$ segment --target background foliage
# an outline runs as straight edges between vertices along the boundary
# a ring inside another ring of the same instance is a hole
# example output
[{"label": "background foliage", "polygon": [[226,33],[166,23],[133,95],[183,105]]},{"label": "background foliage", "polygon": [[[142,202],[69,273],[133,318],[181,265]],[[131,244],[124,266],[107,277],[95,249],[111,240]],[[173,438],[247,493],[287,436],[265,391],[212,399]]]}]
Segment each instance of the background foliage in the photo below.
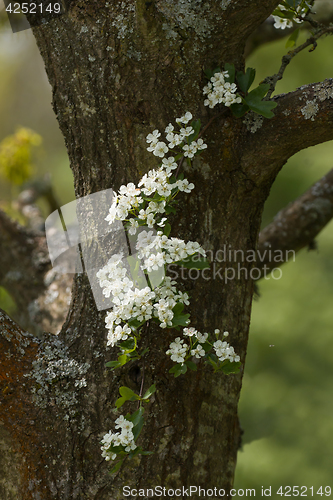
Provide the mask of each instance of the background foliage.
[{"label": "background foliage", "polygon": [[[239,454],[235,487],[240,488],[271,486],[276,490],[281,485],[304,485],[317,487],[330,484],[333,459],[333,386],[332,369],[333,337],[332,333],[333,319],[332,299],[333,295],[333,228],[331,223],[317,239],[318,250],[300,252],[295,261],[284,266],[282,280],[264,280],[259,283],[260,299],[254,302],[250,340],[240,405],[240,420],[244,430],[242,450]],[[60,204],[65,204],[74,198],[72,178],[62,137],[50,104],[51,94],[43,66],[31,33],[27,31],[12,34],[7,24],[0,32],[0,64],[2,69],[0,83],[0,141],[15,131],[18,126],[28,127],[43,136],[43,153],[36,158],[36,173],[39,177],[49,171]],[[263,222],[264,226],[271,220],[278,210],[301,194],[313,183],[333,167],[333,145],[329,143],[302,151],[291,159],[279,175],[267,202]],[[312,53],[304,52],[297,56],[286,70],[285,77],[277,86],[277,93],[290,91],[301,85],[333,76],[332,37],[320,41],[317,49]],[[247,65],[257,69],[256,85],[267,75],[277,72],[282,55],[286,52],[284,40],[264,46],[248,59]],[[1,177],[0,186],[0,207],[10,202],[11,186]],[[9,311],[14,306],[0,288],[0,306]]]}]

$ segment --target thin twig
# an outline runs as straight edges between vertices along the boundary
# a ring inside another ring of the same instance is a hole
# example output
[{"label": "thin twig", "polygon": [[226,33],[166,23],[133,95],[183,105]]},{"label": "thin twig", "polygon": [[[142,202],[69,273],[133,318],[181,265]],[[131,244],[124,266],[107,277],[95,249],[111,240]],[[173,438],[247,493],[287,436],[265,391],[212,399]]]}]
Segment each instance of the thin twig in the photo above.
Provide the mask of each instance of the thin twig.
[{"label": "thin twig", "polygon": [[288,65],[293,58],[300,52],[309,46],[313,44],[313,48],[309,50],[313,52],[317,45],[316,41],[322,36],[333,32],[333,26],[329,26],[331,27],[326,27],[319,31],[315,34],[311,35],[303,44],[296,48],[288,52],[288,54],[284,55],[282,59],[282,63],[278,73],[272,76],[265,78],[264,83],[270,83],[270,88],[264,100],[269,100],[272,94],[275,90],[277,82],[282,79],[285,70]]},{"label": "thin twig", "polygon": [[142,376],[141,385],[140,389],[139,396],[142,397],[143,388],[144,384],[145,372],[145,367],[144,362],[143,360],[142,371]]},{"label": "thin twig", "polygon": [[183,163],[185,157],[183,155],[180,161],[175,174],[175,178],[177,178],[178,175],[181,167]]}]

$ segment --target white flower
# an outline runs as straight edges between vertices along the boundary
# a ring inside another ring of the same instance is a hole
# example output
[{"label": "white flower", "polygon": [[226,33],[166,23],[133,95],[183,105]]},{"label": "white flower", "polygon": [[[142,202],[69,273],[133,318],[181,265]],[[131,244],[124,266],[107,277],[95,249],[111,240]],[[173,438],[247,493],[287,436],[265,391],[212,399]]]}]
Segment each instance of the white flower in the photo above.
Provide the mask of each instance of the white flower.
[{"label": "white flower", "polygon": [[289,28],[293,26],[292,21],[282,18],[278,16],[273,16],[274,20],[274,27],[278,29],[282,29]]},{"label": "white flower", "polygon": [[162,218],[160,222],[156,224],[159,225],[157,226],[164,227],[165,225],[166,220],[167,222],[167,218]]},{"label": "white flower", "polygon": [[162,167],[165,168],[165,169],[168,175],[172,170],[173,170],[177,168],[177,164],[175,161],[174,157],[170,157],[168,158],[163,158],[162,163]]},{"label": "white flower", "polygon": [[196,348],[191,350],[191,355],[197,357],[195,358],[201,359],[199,358],[205,356],[205,352],[201,345],[199,343]]},{"label": "white flower", "polygon": [[191,127],[185,127],[187,128],[182,128],[180,129],[180,133],[183,137],[187,137],[191,135],[194,131],[195,130]]},{"label": "white flower", "polygon": [[164,257],[163,253],[160,252],[155,255],[156,254],[151,254],[148,259],[147,258],[144,263],[144,267],[149,273],[153,270],[157,270],[159,268],[157,267],[162,267],[165,263]]},{"label": "white flower", "polygon": [[111,345],[113,347],[118,341],[122,340],[126,340],[131,333],[131,329],[126,325],[122,327],[118,325],[113,333],[112,329],[108,334],[108,339],[107,346]]},{"label": "white flower", "polygon": [[239,356],[235,354],[234,348],[231,346],[225,341],[217,340],[213,345],[216,354],[220,361],[223,361],[227,359],[231,361],[232,362],[237,362],[241,359],[240,358]]},{"label": "white flower", "polygon": [[169,124],[165,129],[165,134],[169,134],[170,133],[174,130],[174,126],[170,123]]},{"label": "white flower", "polygon": [[126,185],[128,186],[124,186],[124,185],[120,187],[119,192],[120,195],[133,196],[138,196],[140,193],[140,189],[136,188],[136,187],[133,182]]},{"label": "white flower", "polygon": [[111,447],[123,446],[125,451],[129,452],[136,449],[137,447],[134,440],[134,436],[132,430],[135,425],[122,415],[116,419],[115,424],[115,428],[121,430],[115,434],[111,431],[105,434],[101,442],[102,444],[101,448],[102,452],[102,456],[108,461],[113,460],[118,456],[108,449]]},{"label": "white flower", "polygon": [[179,190],[182,191],[189,193],[195,187],[193,183],[188,183],[190,182],[186,179],[180,180],[181,179],[177,180],[176,184]]},{"label": "white flower", "polygon": [[146,222],[149,228],[152,228],[155,223],[154,215],[152,213],[148,213],[146,220]]},{"label": "white flower", "polygon": [[178,301],[186,305],[189,305],[189,297],[187,293],[183,293],[180,291],[179,290],[177,297],[176,295],[177,301]]},{"label": "white flower", "polygon": [[197,338],[199,343],[201,344],[205,343],[208,338],[208,333],[203,333],[202,335],[199,331],[196,335]]},{"label": "white flower", "polygon": [[207,146],[200,137],[197,141],[197,144],[198,150],[206,149],[207,147]]},{"label": "white flower", "polygon": [[186,112],[185,115],[180,118],[176,118],[176,122],[179,123],[185,124],[186,125],[192,118],[192,114],[190,112]]},{"label": "white flower", "polygon": [[170,344],[170,348],[166,353],[166,354],[171,355],[171,360],[177,363],[183,363],[185,359],[188,348],[188,344],[184,344],[184,340],[183,340],[178,337]]},{"label": "white flower", "polygon": [[129,234],[131,235],[135,235],[138,227],[139,227],[139,225],[138,221],[132,218],[130,220],[131,227],[129,229]]},{"label": "white flower", "polygon": [[165,154],[169,151],[169,149],[164,142],[158,142],[155,147],[153,151],[153,154],[156,156],[163,158]]},{"label": "white flower", "polygon": [[242,98],[236,95],[237,87],[235,83],[226,82],[224,77],[228,77],[228,72],[222,72],[216,73],[214,75],[210,80],[209,84],[204,87],[203,92],[207,97],[203,104],[211,108],[215,107],[216,104],[221,103],[225,105],[225,106],[229,106],[234,103],[240,103]]},{"label": "white flower", "polygon": [[117,194],[114,198],[114,200],[109,210],[109,214],[108,215],[105,219],[107,221],[111,224],[115,221],[117,213],[117,205],[118,199]]},{"label": "white flower", "polygon": [[146,142],[149,143],[153,144],[157,144],[158,140],[158,139],[160,136],[161,135],[159,131],[156,129],[146,137]]},{"label": "white flower", "polygon": [[194,327],[190,327],[188,328],[184,328],[183,331],[183,335],[191,337],[194,336],[196,336],[198,332],[197,331]]}]

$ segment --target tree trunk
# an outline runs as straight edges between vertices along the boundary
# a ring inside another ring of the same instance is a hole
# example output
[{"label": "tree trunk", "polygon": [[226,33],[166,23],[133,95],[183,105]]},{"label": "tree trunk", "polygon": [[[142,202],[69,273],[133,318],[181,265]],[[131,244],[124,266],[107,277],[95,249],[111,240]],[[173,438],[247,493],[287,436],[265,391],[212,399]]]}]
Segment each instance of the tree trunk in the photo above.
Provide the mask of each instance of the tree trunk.
[{"label": "tree trunk", "polygon": [[[176,0],[106,2],[85,0],[68,2],[66,14],[33,29],[53,91],[53,106],[67,145],[77,198],[108,188],[116,190],[124,183],[135,182],[158,163],[146,149],[145,136],[157,127],[160,131],[188,110],[205,125],[215,116],[204,137],[208,146],[191,171],[185,169],[186,177],[197,186],[191,194],[182,196],[180,207],[172,222],[172,236],[198,241],[209,253],[212,263],[210,271],[200,276],[184,274],[180,282],[191,297],[191,324],[201,331],[229,330],[231,342],[244,365],[250,319],[253,283],[249,273],[254,263],[243,258],[256,248],[263,205],[276,174],[288,157],[287,153],[281,157],[273,147],[258,151],[250,146],[253,136],[239,119],[226,112],[211,111],[203,106],[202,89],[206,82],[202,70],[229,62],[244,70],[243,52],[247,36],[266,19],[278,2],[266,0],[259,6],[250,1],[180,2]],[[144,370],[145,389],[155,382],[158,391],[149,404],[147,421],[140,438],[143,448],[155,454],[128,461],[116,476],[108,475],[109,464],[101,458],[100,440],[113,425],[116,417],[113,409],[119,386],[127,385],[138,391],[143,375],[143,364],[127,365],[119,371],[109,372],[104,364],[115,357],[117,350],[106,350],[105,312],[98,312],[86,275],[78,275],[74,281],[70,311],[59,336],[49,335],[41,342],[25,336],[25,354],[18,352],[22,331],[5,320],[2,348],[4,355],[20,355],[22,367],[18,373],[11,367],[0,415],[21,452],[22,499],[123,499],[122,487],[145,488],[159,485],[172,488],[194,485],[225,490],[227,499],[232,484],[241,433],[236,412],[243,374],[227,376],[201,369],[174,379],[168,372],[171,365],[164,353],[175,333],[153,328],[145,332],[144,343],[150,350]],[[17,391],[24,392],[26,408],[13,408],[13,398]],[[220,258],[225,250],[238,251],[238,260]]]}]

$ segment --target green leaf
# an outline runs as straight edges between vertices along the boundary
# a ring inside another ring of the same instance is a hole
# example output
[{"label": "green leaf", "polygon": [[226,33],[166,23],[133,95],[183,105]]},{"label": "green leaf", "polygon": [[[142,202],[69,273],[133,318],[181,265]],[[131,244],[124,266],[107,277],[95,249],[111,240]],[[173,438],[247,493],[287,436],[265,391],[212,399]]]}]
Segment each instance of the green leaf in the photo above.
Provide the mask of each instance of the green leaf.
[{"label": "green leaf", "polygon": [[182,303],[177,303],[172,310],[173,310],[174,316],[172,320],[172,326],[187,326],[189,322],[189,319],[190,315],[188,314],[182,314],[182,312],[184,308],[184,304]]},{"label": "green leaf", "polygon": [[286,48],[291,48],[295,45],[296,45],[297,40],[300,32],[300,30],[298,27],[290,36],[287,41],[286,44]]},{"label": "green leaf", "polygon": [[250,106],[250,109],[258,114],[259,114],[267,118],[271,118],[275,116],[273,112],[271,110],[275,108],[278,104],[276,102],[268,101],[262,101],[255,105]]},{"label": "green leaf", "polygon": [[244,98],[246,102],[249,106],[253,103],[258,103],[256,102],[261,101],[268,91],[270,86],[269,84],[263,84],[263,83],[254,89]]},{"label": "green leaf", "polygon": [[270,101],[262,101],[262,99],[265,95],[269,89],[269,84],[260,84],[257,88],[253,89],[244,99],[244,100],[251,110],[267,118],[271,118],[275,115],[271,110],[277,106],[277,103]]},{"label": "green leaf", "polygon": [[208,353],[212,348],[212,346],[207,342],[203,343],[205,344],[201,344],[206,353]]},{"label": "green leaf", "polygon": [[128,356],[126,354],[122,354],[122,355],[118,357],[118,361],[120,364],[120,366],[122,366],[126,364],[128,360]]},{"label": "green leaf", "polygon": [[192,120],[191,125],[194,130],[194,132],[189,136],[188,141],[190,143],[194,140],[196,139],[199,134],[201,127],[201,123],[200,119],[194,121],[193,122]]},{"label": "green leaf", "polygon": [[174,315],[180,315],[184,308],[184,304],[180,302],[178,303],[174,306],[172,310],[174,313]]},{"label": "green leaf", "polygon": [[171,213],[175,214],[176,213],[176,209],[170,205],[166,205],[165,209],[165,213],[168,215]]},{"label": "green leaf", "polygon": [[233,115],[237,118],[239,118],[245,115],[245,113],[249,110],[249,106],[247,104],[241,103],[235,103],[230,106],[230,110],[231,110]]},{"label": "green leaf", "polygon": [[212,76],[213,77],[215,73],[221,72],[221,70],[218,66],[218,68],[213,69],[215,70],[209,70],[211,69],[204,70],[204,73],[209,80],[210,80]]},{"label": "green leaf", "polygon": [[125,386],[121,386],[119,389],[119,391],[120,395],[124,397],[128,400],[134,398],[134,400],[136,400],[140,399],[140,397],[134,393],[134,391],[129,388]]},{"label": "green leaf", "polygon": [[214,371],[218,371],[218,364],[211,359],[208,359],[208,363],[211,364],[214,369]]},{"label": "green leaf", "polygon": [[246,93],[251,86],[253,82],[255,77],[256,71],[254,68],[247,68],[246,73],[244,73],[240,71],[237,72],[237,80],[239,88],[245,93]]},{"label": "green leaf", "polygon": [[193,362],[189,360],[188,359],[185,363],[187,367],[194,371],[197,371],[197,365]]},{"label": "green leaf", "polygon": [[286,2],[288,5],[290,7],[295,9],[302,1],[303,0],[286,0]]},{"label": "green leaf", "polygon": [[127,401],[131,401],[140,400],[142,399],[129,388],[125,386],[122,386],[119,388],[119,392],[122,397],[117,399],[116,403],[116,407],[119,408]]},{"label": "green leaf", "polygon": [[146,455],[150,455],[154,454],[154,452],[146,451],[141,451],[140,454],[146,456]]},{"label": "green leaf", "polygon": [[148,399],[156,390],[156,388],[155,384],[154,384],[149,387],[149,388],[142,397],[142,399]]},{"label": "green leaf", "polygon": [[181,326],[187,326],[189,323],[190,314],[184,314],[186,315],[181,315],[173,318],[172,321],[172,326],[176,326],[174,327]]},{"label": "green leaf", "polygon": [[168,223],[166,223],[164,227],[164,229],[163,234],[167,236],[168,237],[171,231],[171,225]]},{"label": "green leaf", "polygon": [[206,268],[210,268],[210,264],[208,260],[204,257],[197,253],[195,254],[190,256],[183,260],[177,261],[174,263],[177,265],[191,269],[196,269],[201,270]]},{"label": "green leaf", "polygon": [[228,374],[234,373],[238,373],[240,369],[241,363],[242,362],[230,362],[228,359],[227,361],[223,363],[222,367],[220,368],[223,373]]},{"label": "green leaf", "polygon": [[135,336],[125,341],[120,344],[120,348],[127,353],[132,352],[136,349],[137,344]]},{"label": "green leaf", "polygon": [[115,369],[116,368],[122,366],[120,362],[118,361],[111,361],[109,362],[108,362],[104,365],[107,367]]},{"label": "green leaf", "polygon": [[117,472],[119,470],[123,463],[123,460],[120,460],[109,472],[109,474],[113,474]]},{"label": "green leaf", "polygon": [[234,64],[226,63],[225,62],[224,69],[226,71],[228,71],[229,76],[225,78],[225,81],[232,83],[234,83],[235,79],[235,68]]},{"label": "green leaf", "polygon": [[142,415],[143,414],[141,414],[137,422],[134,426],[132,430],[134,438],[134,441],[136,441],[140,434],[144,423],[144,419]]},{"label": "green leaf", "polygon": [[279,17],[283,19],[287,19],[292,20],[294,19],[295,13],[294,12],[286,11],[281,12],[281,11],[277,9],[273,13],[273,15]]},{"label": "green leaf", "polygon": [[116,407],[119,409],[127,400],[126,398],[122,397],[120,398],[118,398],[116,402]]},{"label": "green leaf", "polygon": [[142,407],[140,407],[140,408],[133,413],[133,414],[128,417],[126,416],[127,420],[131,421],[134,425],[134,426],[138,425],[139,422],[142,417],[144,412],[144,408]]},{"label": "green leaf", "polygon": [[176,378],[182,374],[185,374],[187,371],[187,367],[185,364],[181,365],[182,364],[177,364],[169,370],[169,373],[173,373],[175,378]]},{"label": "green leaf", "polygon": [[134,318],[131,319],[127,321],[128,325],[132,328],[137,329],[145,323],[145,320],[141,322]]}]

